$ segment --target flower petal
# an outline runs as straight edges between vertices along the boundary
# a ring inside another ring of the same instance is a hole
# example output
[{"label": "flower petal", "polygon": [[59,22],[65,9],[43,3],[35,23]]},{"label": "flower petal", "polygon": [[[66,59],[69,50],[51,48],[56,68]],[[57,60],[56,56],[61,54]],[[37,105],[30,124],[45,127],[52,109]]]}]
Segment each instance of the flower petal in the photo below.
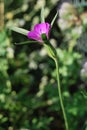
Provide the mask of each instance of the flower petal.
[{"label": "flower petal", "polygon": [[47,38],[49,38],[49,34],[51,27],[52,26],[48,23],[46,23],[46,34]]},{"label": "flower petal", "polygon": [[49,23],[40,23],[42,24],[38,24],[34,26],[34,31],[37,32],[41,37],[41,34],[45,33],[47,37],[48,37],[48,36],[50,29],[51,28]]},{"label": "flower petal", "polygon": [[40,36],[41,35],[36,34],[38,33],[34,31],[30,31],[29,33],[28,31],[28,38],[41,42],[42,42],[42,40]]}]

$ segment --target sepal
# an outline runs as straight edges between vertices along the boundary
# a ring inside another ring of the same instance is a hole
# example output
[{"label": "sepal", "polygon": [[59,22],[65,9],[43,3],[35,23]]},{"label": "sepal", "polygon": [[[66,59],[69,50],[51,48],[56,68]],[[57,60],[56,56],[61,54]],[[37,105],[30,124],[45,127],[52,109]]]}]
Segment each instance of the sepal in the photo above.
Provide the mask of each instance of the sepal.
[{"label": "sepal", "polygon": [[24,41],[26,42],[15,43],[15,45],[23,45],[35,43],[40,43],[36,41]]},{"label": "sepal", "polygon": [[44,43],[43,45],[44,45],[47,50],[48,54],[51,58],[55,60],[55,59],[57,56],[56,50],[55,49],[51,44],[48,39],[47,40],[46,34],[42,34],[41,36]]},{"label": "sepal", "polygon": [[11,27],[11,31],[12,30],[16,32],[27,36],[29,31],[22,28],[16,27]]}]

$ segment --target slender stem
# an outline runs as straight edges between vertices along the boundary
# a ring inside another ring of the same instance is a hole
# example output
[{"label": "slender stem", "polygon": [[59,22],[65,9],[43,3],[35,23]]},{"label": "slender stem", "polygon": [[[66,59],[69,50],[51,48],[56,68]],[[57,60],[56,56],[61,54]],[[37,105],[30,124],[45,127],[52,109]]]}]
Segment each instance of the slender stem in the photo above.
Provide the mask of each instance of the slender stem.
[{"label": "slender stem", "polygon": [[62,95],[61,90],[60,81],[59,72],[59,68],[57,56],[57,53],[55,49],[48,40],[45,34],[42,34],[41,36],[44,42],[44,46],[45,46],[49,55],[55,62],[57,75],[57,79],[58,91],[59,98],[61,107],[62,110],[65,123],[66,130],[70,130],[68,128],[68,123],[65,111],[63,103]]},{"label": "slender stem", "polygon": [[69,130],[68,125],[68,123],[66,115],[64,106],[62,97],[61,88],[60,82],[59,71],[59,67],[58,60],[59,59],[55,58],[55,62],[57,75],[57,79],[58,91],[59,98],[61,107],[62,110],[65,123],[66,130]]}]

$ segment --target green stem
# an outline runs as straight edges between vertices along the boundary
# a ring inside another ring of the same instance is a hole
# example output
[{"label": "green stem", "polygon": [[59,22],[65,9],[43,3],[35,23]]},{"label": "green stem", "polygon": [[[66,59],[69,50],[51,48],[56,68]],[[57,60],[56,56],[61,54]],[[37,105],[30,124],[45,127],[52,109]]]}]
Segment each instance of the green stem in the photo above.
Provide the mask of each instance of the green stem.
[{"label": "green stem", "polygon": [[55,49],[51,44],[48,39],[47,40],[46,34],[42,34],[41,36],[44,42],[44,46],[45,46],[49,55],[55,62],[57,75],[57,82],[58,88],[58,92],[60,103],[62,110],[65,123],[66,130],[69,130],[68,125],[68,123],[65,111],[63,103],[62,95],[61,90],[60,82],[59,71],[59,67],[58,63],[57,54]]},{"label": "green stem", "polygon": [[68,125],[68,123],[66,115],[64,106],[62,97],[61,88],[60,82],[59,71],[59,67],[58,60],[59,59],[55,58],[55,62],[57,75],[57,79],[58,91],[59,98],[61,107],[62,110],[65,123],[66,130],[69,130]]}]

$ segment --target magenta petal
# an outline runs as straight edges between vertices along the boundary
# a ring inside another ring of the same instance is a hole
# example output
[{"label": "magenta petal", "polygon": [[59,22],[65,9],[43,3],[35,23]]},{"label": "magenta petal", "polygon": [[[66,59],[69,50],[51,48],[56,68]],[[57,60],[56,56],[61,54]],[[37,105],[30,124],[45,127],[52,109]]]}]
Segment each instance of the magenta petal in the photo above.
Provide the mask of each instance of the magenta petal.
[{"label": "magenta petal", "polygon": [[40,23],[42,24],[37,24],[34,26],[34,30],[29,32],[28,33],[28,38],[36,40],[40,42],[42,42],[42,40],[41,36],[44,32],[46,35],[48,39],[49,37],[49,32],[51,27],[49,23]]},{"label": "magenta petal", "polygon": [[41,40],[40,34],[39,36],[35,31],[30,31],[28,34],[28,38],[41,42],[42,42],[42,38]]},{"label": "magenta petal", "polygon": [[35,25],[34,30],[35,32],[39,33],[40,37],[41,35],[41,34],[45,33],[48,39],[48,37],[50,29],[51,28],[49,23],[43,23]]}]

